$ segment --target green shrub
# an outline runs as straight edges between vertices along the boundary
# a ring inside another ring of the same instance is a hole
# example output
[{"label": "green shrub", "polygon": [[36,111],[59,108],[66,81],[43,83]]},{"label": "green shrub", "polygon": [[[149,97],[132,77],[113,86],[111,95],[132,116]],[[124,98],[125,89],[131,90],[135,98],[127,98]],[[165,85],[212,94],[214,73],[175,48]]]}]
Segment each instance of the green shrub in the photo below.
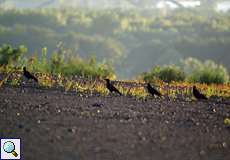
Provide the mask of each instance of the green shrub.
[{"label": "green shrub", "polygon": [[21,59],[24,53],[25,54],[27,52],[27,48],[23,47],[25,46],[20,46],[17,48],[13,48],[11,45],[7,44],[3,44],[0,48],[0,65],[12,65]]},{"label": "green shrub", "polygon": [[113,69],[110,65],[97,63],[95,57],[91,57],[87,60],[81,58],[77,56],[76,56],[68,59],[66,64],[65,65],[62,70],[62,73],[66,75],[76,75],[91,78],[115,78],[114,70]]},{"label": "green shrub", "polygon": [[105,63],[99,63],[96,61],[96,57],[93,56],[87,59],[84,59],[64,49],[62,46],[52,53],[50,59],[47,58],[47,48],[42,48],[41,53],[34,53],[31,58],[26,58],[22,56],[28,49],[23,46],[16,48],[14,48],[10,45],[3,45],[0,49],[0,65],[5,65],[7,69],[16,66],[16,68],[26,66],[30,71],[37,72],[57,74],[63,74],[67,76],[74,75],[86,77],[91,78],[109,78],[113,79],[116,77],[112,66]]},{"label": "green shrub", "polygon": [[178,67],[174,65],[166,65],[162,67],[158,66],[154,67],[150,72],[144,72],[141,76],[143,80],[148,81],[156,81],[154,80],[158,79],[162,80],[168,83],[172,82],[173,81],[183,81],[185,79],[185,75],[183,71]]},{"label": "green shrub", "polygon": [[219,65],[214,62],[210,60],[206,60],[205,62],[202,62],[196,59],[192,58],[187,58],[189,59],[184,60],[184,64],[187,75],[187,80],[190,82],[196,82],[210,84],[214,83],[217,84],[221,84],[228,83],[229,81],[229,76],[227,70],[223,65]]}]

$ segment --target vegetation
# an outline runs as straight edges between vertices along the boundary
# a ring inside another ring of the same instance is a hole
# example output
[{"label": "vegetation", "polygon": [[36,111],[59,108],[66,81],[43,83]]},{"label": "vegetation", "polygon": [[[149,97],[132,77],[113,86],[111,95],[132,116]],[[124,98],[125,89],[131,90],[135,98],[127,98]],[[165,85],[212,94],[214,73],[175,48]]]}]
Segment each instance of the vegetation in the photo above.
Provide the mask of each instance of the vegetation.
[{"label": "vegetation", "polygon": [[177,64],[181,58],[194,57],[201,59],[210,59],[222,63],[229,71],[230,67],[229,62],[230,56],[228,53],[230,46],[229,30],[230,26],[230,13],[223,14],[214,12],[207,14],[197,10],[179,10],[171,12],[169,11],[166,15],[158,10],[145,11],[135,10],[124,11],[118,10],[97,10],[67,9],[45,9],[23,10],[12,9],[12,10],[0,9],[0,44],[9,43],[14,46],[18,46],[22,44],[28,47],[29,56],[36,51],[38,51],[45,46],[50,49],[47,52],[47,57],[51,57],[52,51],[56,49],[58,44],[61,42],[65,48],[72,50],[75,55],[77,54],[84,59],[89,57],[94,54],[97,61],[103,63],[106,61],[114,66],[120,78],[131,78],[147,70],[154,65]]},{"label": "vegetation", "polygon": [[220,84],[225,84],[229,82],[229,76],[227,70],[223,65],[219,65],[214,62],[210,60],[206,60],[205,62],[202,62],[196,59],[193,58],[189,58],[184,61],[184,67],[188,74],[187,80],[190,82],[196,82],[209,84],[213,83]]},{"label": "vegetation", "polygon": [[202,62],[194,58],[188,58],[184,60],[183,59],[181,66],[182,67],[174,66],[176,65],[155,66],[152,70],[148,72],[145,72],[139,77],[145,81],[154,81],[157,79],[163,80],[165,82],[169,83],[173,81],[185,81],[185,80],[189,82],[200,83],[213,84],[211,83],[220,84],[225,84],[229,82],[229,76],[227,70],[224,66],[216,64],[216,63],[210,60],[206,60],[205,62]]},{"label": "vegetation", "polygon": [[153,81],[159,79],[164,81],[165,82],[169,83],[173,81],[184,81],[185,79],[185,73],[178,67],[174,65],[166,65],[161,67],[159,66],[153,67],[153,69],[149,72],[145,72],[141,75],[141,79],[143,79],[145,81]]},{"label": "vegetation", "polygon": [[9,70],[14,70],[18,68],[23,68],[21,67],[26,66],[33,72],[41,72],[55,75],[62,74],[66,76],[74,75],[76,76],[80,76],[88,78],[115,78],[115,74],[113,68],[109,65],[105,63],[97,63],[96,59],[95,57],[91,57],[87,60],[80,57],[67,52],[64,48],[60,47],[58,50],[53,52],[50,59],[48,59],[47,54],[47,48],[42,49],[41,55],[33,54],[31,58],[26,58],[24,55],[28,49],[23,46],[19,46],[18,48],[14,48],[10,45],[4,44],[0,49],[0,66],[5,66],[3,72],[7,72]]}]

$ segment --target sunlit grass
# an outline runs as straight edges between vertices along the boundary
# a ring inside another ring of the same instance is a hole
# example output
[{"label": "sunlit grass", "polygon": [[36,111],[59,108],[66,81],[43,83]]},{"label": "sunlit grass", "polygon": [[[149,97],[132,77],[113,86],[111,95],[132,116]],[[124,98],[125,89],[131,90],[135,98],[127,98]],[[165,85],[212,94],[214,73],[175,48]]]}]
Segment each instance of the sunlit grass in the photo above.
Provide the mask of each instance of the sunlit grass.
[{"label": "sunlit grass", "polygon": [[[98,93],[106,95],[110,94],[106,87],[104,80],[100,79],[93,79],[66,77],[60,74],[56,75],[55,76],[47,73],[43,74],[44,73],[36,73],[35,75],[39,81],[39,86],[51,88],[63,88],[66,92],[71,91],[79,92],[94,93]],[[215,84],[210,85],[204,84],[184,82],[173,82],[169,84],[159,81],[152,85],[160,91],[163,95],[174,99],[182,97],[185,99],[192,99],[192,88],[195,84],[199,90],[203,93],[209,97],[212,96],[230,97],[230,84],[223,84],[219,85]],[[120,91],[124,95],[128,96],[132,96],[140,98],[143,98],[149,95],[145,88],[145,84],[143,81],[133,80],[131,81],[114,81],[113,83]],[[0,81],[0,87],[5,84],[16,86],[20,85],[23,80],[22,71],[9,71],[6,73],[2,74]]]}]

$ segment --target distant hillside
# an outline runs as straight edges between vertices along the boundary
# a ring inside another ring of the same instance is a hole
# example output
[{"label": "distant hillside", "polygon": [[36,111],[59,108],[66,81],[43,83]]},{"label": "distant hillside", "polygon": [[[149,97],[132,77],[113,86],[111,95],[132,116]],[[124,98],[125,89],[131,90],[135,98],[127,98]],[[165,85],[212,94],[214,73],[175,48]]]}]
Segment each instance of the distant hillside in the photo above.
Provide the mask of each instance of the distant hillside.
[{"label": "distant hillside", "polygon": [[207,10],[214,9],[214,8],[219,11],[225,11],[229,10],[230,6],[230,1],[222,0],[193,0],[195,1],[189,0],[0,0],[0,5],[5,8],[53,8],[74,7],[88,8],[99,9],[111,8],[132,9],[143,9],[163,8],[167,9],[172,8],[170,9],[181,8],[188,8],[199,7],[202,9],[209,9]]}]

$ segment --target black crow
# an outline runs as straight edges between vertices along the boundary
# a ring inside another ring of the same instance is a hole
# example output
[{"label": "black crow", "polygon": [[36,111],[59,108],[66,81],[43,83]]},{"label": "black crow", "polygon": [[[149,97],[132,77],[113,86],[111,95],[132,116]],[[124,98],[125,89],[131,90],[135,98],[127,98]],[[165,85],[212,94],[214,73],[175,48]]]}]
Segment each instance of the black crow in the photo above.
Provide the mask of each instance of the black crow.
[{"label": "black crow", "polygon": [[111,84],[109,79],[105,79],[106,83],[106,85],[107,89],[112,93],[113,92],[119,93],[117,94],[122,95],[117,88],[116,88]]},{"label": "black crow", "polygon": [[151,86],[150,83],[147,83],[147,89],[149,93],[153,96],[156,95],[160,97],[162,96],[161,93]]},{"label": "black crow", "polygon": [[26,70],[26,67],[23,67],[23,74],[29,81],[29,79],[33,79],[34,81],[38,82],[38,79],[36,77]]},{"label": "black crow", "polygon": [[196,99],[201,100],[202,99],[207,100],[207,98],[204,94],[200,93],[198,89],[197,90],[196,86],[193,86],[193,94]]}]

